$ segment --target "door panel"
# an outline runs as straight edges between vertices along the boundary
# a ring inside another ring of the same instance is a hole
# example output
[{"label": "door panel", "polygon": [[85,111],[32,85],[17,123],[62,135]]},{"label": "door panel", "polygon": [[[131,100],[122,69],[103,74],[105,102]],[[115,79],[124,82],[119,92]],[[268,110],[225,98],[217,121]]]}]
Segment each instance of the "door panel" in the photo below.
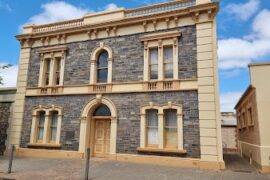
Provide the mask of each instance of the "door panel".
[{"label": "door panel", "polygon": [[96,120],[95,125],[95,138],[94,153],[96,157],[105,157],[106,154],[109,154],[110,150],[110,121],[108,120]]}]

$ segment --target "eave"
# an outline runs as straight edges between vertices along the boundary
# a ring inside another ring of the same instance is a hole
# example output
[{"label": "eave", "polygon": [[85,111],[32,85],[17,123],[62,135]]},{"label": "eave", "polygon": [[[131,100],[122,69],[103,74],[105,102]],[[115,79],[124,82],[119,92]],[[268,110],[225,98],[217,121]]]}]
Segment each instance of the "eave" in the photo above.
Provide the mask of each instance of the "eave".
[{"label": "eave", "polygon": [[[219,9],[219,3],[217,2],[213,2],[215,3],[210,3],[197,5],[189,7],[173,10],[145,15],[132,17],[125,17],[124,19],[101,23],[93,24],[88,24],[76,27],[61,29],[44,32],[37,32],[26,34],[18,35],[16,36],[17,40],[21,41],[24,40],[32,40],[47,37],[54,37],[58,36],[71,34],[86,33],[90,31],[106,29],[111,28],[115,28],[123,26],[128,26],[130,25],[147,23],[149,21],[157,21],[161,19],[163,20],[167,18],[176,18],[188,16],[192,16],[195,22],[197,20],[199,15],[202,13],[207,13],[209,17],[209,21],[211,21],[216,15]],[[51,24],[46,24],[49,25]]]}]

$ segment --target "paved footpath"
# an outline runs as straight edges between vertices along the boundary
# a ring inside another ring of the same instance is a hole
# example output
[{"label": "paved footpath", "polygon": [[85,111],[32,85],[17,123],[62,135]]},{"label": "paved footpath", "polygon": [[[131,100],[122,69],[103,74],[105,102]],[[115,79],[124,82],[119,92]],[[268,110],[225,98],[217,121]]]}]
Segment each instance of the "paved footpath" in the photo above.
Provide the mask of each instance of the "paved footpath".
[{"label": "paved footpath", "polygon": [[[108,161],[100,159],[92,159],[91,163],[90,176],[90,180],[265,180],[270,179],[270,174],[260,174],[254,171],[252,172],[235,172],[231,170],[219,171],[211,171],[187,168],[166,167],[162,166],[118,162],[114,161]],[[83,180],[85,161],[81,160],[42,159],[36,158],[15,158],[12,174],[6,174],[8,164],[8,160],[5,158],[0,158],[0,180],[11,180],[9,179],[23,180]]]}]

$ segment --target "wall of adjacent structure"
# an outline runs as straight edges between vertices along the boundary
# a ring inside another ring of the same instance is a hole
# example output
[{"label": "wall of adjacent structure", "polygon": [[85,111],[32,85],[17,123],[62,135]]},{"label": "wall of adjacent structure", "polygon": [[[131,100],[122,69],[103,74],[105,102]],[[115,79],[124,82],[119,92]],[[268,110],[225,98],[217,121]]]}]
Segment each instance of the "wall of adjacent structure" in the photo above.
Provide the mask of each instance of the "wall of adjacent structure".
[{"label": "wall of adjacent structure", "polygon": [[0,134],[0,156],[3,155],[6,149],[6,145],[5,145],[7,137],[7,130],[9,125],[9,121],[11,110],[12,103],[8,102],[0,102]]},{"label": "wall of adjacent structure", "polygon": [[237,128],[234,126],[222,126],[222,137],[223,151],[226,152],[233,152],[237,151]]},{"label": "wall of adjacent structure", "polygon": [[270,140],[269,136],[270,118],[270,81],[265,78],[270,76],[270,63],[264,63],[260,64],[250,65],[251,85],[255,87],[256,89],[256,97],[258,114],[260,143],[259,146],[260,146],[261,160],[261,165],[267,170],[265,171],[270,171]]}]

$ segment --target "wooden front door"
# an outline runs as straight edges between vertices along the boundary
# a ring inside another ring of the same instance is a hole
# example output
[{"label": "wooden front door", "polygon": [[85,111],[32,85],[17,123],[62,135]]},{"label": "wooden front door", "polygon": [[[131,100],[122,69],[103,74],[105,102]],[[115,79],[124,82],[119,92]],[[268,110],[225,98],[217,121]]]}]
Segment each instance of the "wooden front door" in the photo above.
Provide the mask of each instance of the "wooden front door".
[{"label": "wooden front door", "polygon": [[110,150],[110,134],[111,124],[110,120],[96,120],[95,123],[95,135],[94,152],[94,156],[97,157],[104,157],[109,154]]}]

